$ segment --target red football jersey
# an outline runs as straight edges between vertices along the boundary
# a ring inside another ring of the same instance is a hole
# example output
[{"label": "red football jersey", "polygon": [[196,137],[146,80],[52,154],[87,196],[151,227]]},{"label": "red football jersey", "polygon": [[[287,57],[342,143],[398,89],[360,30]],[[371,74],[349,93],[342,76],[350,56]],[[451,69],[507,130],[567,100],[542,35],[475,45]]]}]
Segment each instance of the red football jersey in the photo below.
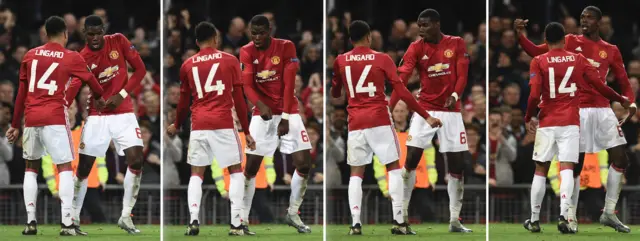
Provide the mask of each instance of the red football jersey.
[{"label": "red football jersey", "polygon": [[395,65],[393,61],[388,55],[374,51],[366,47],[356,47],[352,51],[339,55],[334,62],[333,72],[332,86],[346,86],[346,96],[348,100],[347,110],[349,114],[348,118],[349,130],[356,130],[376,127],[391,124],[390,114],[384,92],[385,90],[385,78],[394,83],[402,83],[396,72]]},{"label": "red football jersey", "polygon": [[[426,110],[433,111],[451,111],[444,107],[446,101],[454,92],[461,98],[467,81],[468,67],[469,62],[465,44],[462,38],[448,35],[442,35],[442,39],[438,44],[434,44],[426,42],[422,39],[417,40],[411,44],[403,57],[402,62],[398,70],[402,80],[407,81],[412,74],[414,68],[418,69],[421,82],[421,88],[419,96],[419,102]],[[457,101],[453,111],[460,112],[460,101]]]},{"label": "red football jersey", "polygon": [[[180,71],[181,89],[181,95],[191,95],[193,100],[190,108],[192,113],[191,117],[192,125],[191,130],[209,130],[234,128],[234,123],[232,115],[232,109],[234,105],[232,94],[234,86],[242,85],[240,69],[240,65],[237,59],[232,55],[210,48],[205,48],[187,60],[183,63]],[[180,126],[180,118],[176,118],[176,127]]]},{"label": "red football jersey", "polygon": [[[104,45],[100,50],[94,51],[87,47],[82,50],[81,55],[83,56],[92,72],[97,78],[104,89],[104,99],[106,100],[113,95],[118,94],[125,86],[130,79],[127,74],[128,71],[127,62],[131,64],[141,62],[139,54],[134,47],[124,35],[119,34],[107,35],[104,36]],[[117,108],[112,111],[107,109],[103,110],[99,113],[94,107],[92,101],[89,105],[89,115],[107,115],[129,113],[133,113],[133,105],[130,96],[127,96]],[[138,73],[140,67],[134,67]],[[142,70],[144,73],[144,64]]]},{"label": "red football jersey", "polygon": [[[90,86],[100,94],[102,90],[93,76],[88,70],[85,61],[77,52],[65,49],[62,45],[55,43],[48,43],[30,50],[24,55],[20,70],[20,91],[25,94],[24,99],[20,100],[22,94],[19,94],[16,103],[16,109],[22,108],[22,103],[17,103],[24,100],[24,107],[25,127],[32,127],[52,125],[67,125],[65,106],[67,105],[65,97],[66,90],[70,85],[72,76],[89,82]],[[12,126],[19,129],[22,110],[16,110],[14,114],[14,118]],[[22,90],[23,86],[26,90]]]},{"label": "red football jersey", "polygon": [[587,87],[597,89],[599,93],[617,101],[622,101],[622,97],[616,93],[611,88],[607,87],[596,69],[591,65],[589,61],[581,55],[569,52],[563,49],[553,49],[546,53],[538,56],[531,61],[530,68],[530,84],[531,90],[527,112],[525,117],[526,121],[530,120],[539,101],[539,106],[540,110],[539,117],[540,120],[539,127],[580,125],[580,117],[579,115],[580,101],[578,93]]},{"label": "red football jersey", "polygon": [[[292,93],[285,93],[285,80],[295,84],[295,69],[292,76],[288,76],[286,67],[290,64],[298,64],[295,45],[291,41],[282,39],[271,38],[271,45],[265,50],[258,50],[252,42],[242,47],[240,51],[240,61],[242,65],[242,76],[245,86],[250,85],[256,90],[259,99],[264,103],[271,108],[273,114],[278,115],[285,113],[293,114],[298,112],[298,104]],[[286,98],[290,98],[293,100],[285,110],[284,103]],[[253,108],[253,115],[260,115],[258,108]],[[255,104],[253,96],[246,92],[248,98]],[[249,91],[248,86],[244,91]]]},{"label": "red football jersey", "polygon": [[[565,50],[582,55],[597,69],[604,82],[609,71],[612,70],[621,88],[621,92],[633,103],[635,102],[635,95],[630,85],[621,55],[617,47],[601,39],[595,42],[587,38],[583,35],[577,35],[569,34],[565,36]],[[579,95],[581,108],[610,108],[609,100],[600,94],[590,85],[586,85],[584,89],[580,89]],[[521,34],[519,41],[528,54],[534,56],[541,54],[549,50],[546,44],[538,46],[534,45]]]}]

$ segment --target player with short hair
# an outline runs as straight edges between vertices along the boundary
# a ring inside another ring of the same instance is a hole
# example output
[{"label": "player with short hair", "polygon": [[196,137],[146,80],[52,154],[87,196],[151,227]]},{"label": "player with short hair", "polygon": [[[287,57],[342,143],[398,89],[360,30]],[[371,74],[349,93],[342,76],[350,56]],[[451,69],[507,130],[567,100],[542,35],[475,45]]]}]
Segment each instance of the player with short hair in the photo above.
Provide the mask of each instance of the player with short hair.
[{"label": "player with short hair", "polygon": [[342,94],[342,86],[346,84],[347,88],[349,123],[348,151],[347,162],[351,167],[351,175],[348,192],[352,223],[349,235],[361,235],[362,223],[360,219],[362,196],[362,183],[366,165],[371,163],[374,153],[379,159],[381,164],[386,165],[389,176],[389,194],[391,198],[393,213],[393,223],[392,234],[404,235],[412,234],[408,228],[408,222],[404,218],[402,173],[399,162],[400,148],[397,135],[391,121],[391,115],[384,94],[385,79],[389,80],[399,96],[413,110],[423,117],[430,126],[439,127],[443,124],[436,118],[431,117],[418,103],[404,85],[397,73],[394,62],[388,55],[374,51],[370,48],[371,42],[371,34],[369,25],[365,21],[357,20],[351,23],[349,27],[350,40],[354,47],[351,51],[338,56],[334,63],[331,93],[334,98],[340,98]]},{"label": "player with short hair", "polygon": [[[574,191],[574,163],[578,163],[579,153],[575,147],[580,141],[580,95],[576,94],[589,86],[608,99],[620,102],[627,109],[630,104],[629,100],[621,96],[604,84],[603,78],[584,56],[565,50],[564,28],[560,23],[552,22],[545,27],[545,41],[549,49],[547,53],[534,57],[530,64],[530,91],[525,119],[528,131],[536,134],[533,157],[536,164],[536,170],[532,184],[531,195],[532,205],[542,202],[536,198],[544,196],[545,186],[544,177],[547,173],[551,159],[557,154],[560,165],[560,176],[562,180],[560,187],[560,216],[558,220],[558,230],[563,233],[576,233],[569,225],[568,217],[571,206],[571,198]],[[525,228],[533,232],[540,232],[539,208],[532,210],[532,218],[524,223]],[[539,121],[532,119],[538,106],[540,108]]]},{"label": "player with short hair", "polygon": [[234,106],[246,137],[248,149],[255,149],[255,143],[249,132],[246,104],[244,99],[239,61],[234,56],[216,49],[217,43],[217,31],[214,25],[208,22],[200,22],[195,29],[195,35],[200,51],[183,63],[180,71],[181,89],[180,99],[178,104],[175,123],[167,127],[168,134],[173,136],[182,125],[188,114],[189,105],[192,98],[191,113],[191,129],[188,154],[188,162],[191,166],[191,176],[188,188],[188,202],[191,218],[185,235],[196,236],[199,232],[199,222],[198,218],[202,196],[202,185],[204,173],[215,157],[220,168],[228,168],[230,174],[229,195],[231,206],[231,215],[229,235],[239,236],[244,235],[244,229],[242,225],[244,186],[244,180],[241,163],[243,159],[242,144],[235,128],[232,113]]},{"label": "player with short hair", "polygon": [[45,28],[48,39],[46,44],[28,51],[25,55],[20,68],[20,83],[11,126],[6,135],[10,143],[15,142],[20,134],[22,116],[24,111],[23,156],[26,166],[23,185],[24,197],[27,214],[27,223],[22,235],[37,235],[36,211],[37,191],[37,173],[41,165],[42,157],[49,154],[59,173],[59,195],[61,202],[61,236],[76,236],[72,203],[74,196],[72,167],[71,163],[74,158],[74,154],[67,111],[68,102],[65,95],[70,84],[70,78],[75,77],[87,83],[93,92],[94,108],[99,110],[104,108],[103,89],[93,75],[87,69],[84,59],[76,52],[64,48],[69,38],[64,20],[56,15],[46,19]]},{"label": "player with short hair", "polygon": [[291,41],[271,37],[272,28],[268,18],[263,15],[255,15],[250,22],[251,42],[240,49],[240,58],[245,94],[251,103],[255,105],[249,128],[256,142],[256,149],[246,151],[247,159],[244,172],[246,177],[245,184],[245,197],[244,202],[246,211],[243,218],[246,233],[254,234],[248,230],[248,216],[255,190],[255,176],[259,169],[264,156],[271,156],[280,145],[280,152],[291,155],[296,169],[291,181],[291,192],[290,201],[285,220],[289,226],[296,228],[299,233],[310,233],[311,229],[302,222],[298,213],[306,191],[308,175],[312,166],[312,160],[310,154],[311,145],[303,122],[299,113],[297,100],[294,95],[295,78],[299,65],[295,46]]},{"label": "player with short hair", "polygon": [[[124,179],[123,208],[118,223],[119,227],[131,234],[139,233],[131,219],[131,211],[138,197],[142,168],[143,148],[142,135],[129,93],[139,86],[146,73],[145,66],[135,48],[124,35],[118,33],[111,35],[105,35],[105,27],[102,18],[96,15],[91,15],[85,18],[83,33],[86,39],[86,46],[80,52],[87,62],[89,68],[99,81],[105,90],[106,102],[106,109],[100,110],[90,107],[82,133],[79,154],[79,159],[75,181],[76,196],[74,201],[76,232],[87,235],[79,229],[79,218],[88,184],[87,179],[96,157],[104,156],[112,140],[120,156],[125,155],[128,166]],[[135,71],[129,79],[127,71],[127,62]]]},{"label": "player with short hair", "polygon": [[[461,210],[464,191],[463,178],[463,171],[465,167],[464,154],[468,149],[464,124],[460,111],[460,104],[459,100],[466,86],[469,63],[469,56],[466,50],[466,46],[462,38],[443,34],[440,29],[440,15],[435,9],[426,9],[419,14],[417,21],[421,38],[411,43],[404,56],[398,69],[401,79],[407,81],[412,75],[414,68],[418,69],[421,82],[421,88],[418,101],[422,107],[426,109],[430,115],[441,120],[444,124],[441,128],[433,127],[427,123],[423,117],[416,115],[412,117],[407,144],[407,157],[403,171],[404,185],[404,200],[403,209],[407,212],[413,189],[415,185],[416,174],[415,170],[419,163],[425,148],[429,147],[434,136],[437,132],[440,144],[440,152],[445,154],[448,166],[448,176],[447,189],[449,197],[450,223],[449,232],[473,232],[462,225],[459,216]],[[394,92],[391,98],[390,105],[393,110],[398,100],[398,95]]]},{"label": "player with short hair", "polygon": [[[618,219],[615,213],[615,209],[619,196],[622,183],[622,178],[629,161],[625,151],[626,141],[620,125],[634,116],[636,111],[635,97],[628,78],[620,52],[617,47],[601,39],[599,32],[599,22],[602,17],[600,9],[594,6],[588,6],[581,12],[580,23],[583,34],[579,35],[568,34],[564,36],[566,43],[564,47],[568,51],[582,55],[597,69],[604,83],[609,70],[612,70],[624,96],[628,98],[632,104],[627,117],[620,124],[610,106],[609,101],[591,86],[587,85],[579,91],[580,105],[580,149],[579,162],[574,171],[574,189],[571,206],[577,208],[579,199],[580,179],[580,174],[584,160],[585,153],[596,153],[606,149],[611,161],[607,178],[605,205],[599,222],[620,232],[628,233],[632,231]],[[528,54],[534,57],[548,51],[549,47],[545,44],[536,46],[523,35],[528,20],[516,19],[514,25],[519,35],[518,41]],[[577,220],[574,208],[571,208],[569,215],[570,223],[573,229],[577,231]],[[532,203],[532,208],[540,205]],[[539,197],[540,202],[543,197]]]}]

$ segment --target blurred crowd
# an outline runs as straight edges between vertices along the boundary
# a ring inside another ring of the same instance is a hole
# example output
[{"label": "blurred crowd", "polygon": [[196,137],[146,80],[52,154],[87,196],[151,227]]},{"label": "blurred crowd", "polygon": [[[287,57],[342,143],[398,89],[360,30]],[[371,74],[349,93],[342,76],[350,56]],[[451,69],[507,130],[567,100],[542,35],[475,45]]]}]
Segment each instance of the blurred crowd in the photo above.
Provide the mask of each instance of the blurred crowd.
[{"label": "blurred crowd", "polygon": [[[180,84],[179,73],[182,62],[197,53],[198,49],[195,39],[195,26],[199,23],[192,19],[200,19],[210,21],[219,29],[218,49],[238,57],[240,48],[250,42],[250,36],[248,22],[253,15],[244,17],[234,16],[219,22],[214,21],[205,16],[193,16],[190,8],[183,8],[173,7],[167,12],[165,20],[166,37],[164,59],[164,107],[165,127],[175,122],[175,112],[180,96]],[[322,57],[321,33],[306,29],[299,28],[288,31],[276,30],[280,23],[275,12],[257,12],[253,14],[263,14],[270,20],[273,31],[273,37],[291,40],[296,45],[297,54],[300,60],[300,68],[295,81],[295,94],[299,101],[299,109],[307,130],[312,146],[311,154],[314,161],[310,182],[316,184],[323,184],[323,144],[322,128],[324,119],[323,112]],[[164,181],[165,185],[174,186],[188,183],[190,175],[190,167],[186,162],[189,135],[188,120],[179,135],[173,138],[165,135],[163,167],[165,171]],[[275,184],[289,184],[291,176],[294,170],[292,159],[276,151],[273,157],[274,168],[276,173]],[[204,185],[215,183],[208,169],[205,175]],[[234,110],[234,119],[238,131],[242,129]],[[299,18],[297,26],[306,26]],[[247,100],[248,107],[253,108],[252,104]]]},{"label": "blurred crowd", "polygon": [[[26,52],[30,49],[44,44],[47,40],[44,24],[45,17],[35,26],[21,23],[13,8],[9,6],[0,6],[0,185],[22,183],[24,167],[22,156],[21,140],[14,145],[9,145],[4,136],[11,122],[13,114],[13,106],[18,88],[18,81],[19,67]],[[143,178],[143,183],[160,183],[160,156],[159,133],[160,123],[159,114],[160,110],[159,65],[159,50],[160,42],[157,29],[147,29],[140,27],[136,27],[135,21],[131,21],[131,27],[121,32],[134,44],[146,66],[147,73],[139,89],[130,94],[138,117],[144,142],[145,174]],[[110,27],[109,14],[105,8],[97,8],[81,13],[67,12],[59,15],[66,21],[69,38],[66,48],[79,52],[85,45],[82,30],[85,17],[91,14],[95,14],[103,18],[108,34],[117,33]],[[126,169],[124,157],[118,157],[112,144],[106,154],[107,165],[109,172],[108,183],[122,183]],[[87,115],[87,100],[90,90],[86,85],[81,90],[75,101],[69,109],[69,114],[75,117],[75,123],[71,123],[72,130],[80,126]],[[157,21],[159,16],[149,16]],[[130,68],[129,75],[133,74]],[[11,148],[12,152],[5,151]]]},{"label": "blurred crowd", "polygon": [[[442,29],[443,34],[463,37],[466,47],[471,59],[466,89],[461,99],[463,104],[462,115],[466,128],[469,148],[469,152],[465,160],[468,164],[465,173],[465,184],[484,184],[486,171],[485,148],[486,100],[485,95],[486,82],[485,77],[485,52],[486,40],[485,36],[486,28],[485,23],[474,26],[465,26],[471,31],[464,31],[465,27],[461,27],[459,31],[447,32],[447,29]],[[327,139],[327,172],[327,180],[333,180],[326,185],[330,188],[348,184],[349,176],[349,167],[346,163],[346,146],[348,133],[347,114],[346,108],[347,102],[344,95],[340,98],[334,98],[327,94],[327,130],[325,134]],[[372,49],[389,55],[398,65],[410,43],[421,38],[418,34],[418,26],[414,18],[408,19],[399,18],[381,25],[391,30],[377,29],[372,24]],[[353,21],[351,12],[330,11],[327,21],[327,39],[329,48],[327,52],[327,84],[331,83],[331,77],[333,62],[337,55],[349,51],[352,47],[348,35],[348,26]],[[392,117],[397,132],[407,132],[412,113],[404,102],[400,101],[395,108]],[[443,155],[436,151],[435,160],[438,176],[437,184],[444,184],[447,171]],[[419,73],[415,69],[413,75],[408,81],[408,89],[417,97],[420,87]],[[368,166],[363,183],[368,184],[375,184],[374,172]],[[387,83],[385,90],[388,99],[391,93],[391,86]],[[437,136],[433,141],[434,147],[438,148]],[[380,33],[388,33],[386,36]]]},{"label": "blurred crowd", "polygon": [[[529,64],[532,58],[524,52],[518,43],[518,36],[514,29],[513,22],[515,18],[531,18],[525,35],[536,44],[542,44],[544,28],[548,22],[540,16],[553,16],[548,20],[563,23],[566,33],[580,34],[579,14],[587,4],[567,5],[562,1],[555,1],[559,6],[557,11],[550,10],[548,15],[541,15],[533,8],[537,5],[521,1],[508,4],[498,4],[495,8],[496,13],[489,19],[489,59],[490,63],[489,90],[489,138],[491,170],[496,169],[490,176],[490,182],[492,186],[508,185],[516,183],[531,183],[535,166],[532,157],[535,135],[525,132],[524,116],[529,95]],[[624,9],[615,9],[609,4],[598,5],[603,12],[600,28],[601,39],[617,46],[621,52],[633,90],[638,97],[640,71],[640,48],[638,32],[624,27],[631,24],[624,17]],[[640,169],[639,116],[637,112],[633,119],[622,126],[627,142],[628,154],[631,164],[626,173],[626,185],[638,185]],[[607,84],[620,93],[614,76],[610,73],[607,78]],[[612,104],[612,107],[619,119],[626,114],[619,104]]]}]

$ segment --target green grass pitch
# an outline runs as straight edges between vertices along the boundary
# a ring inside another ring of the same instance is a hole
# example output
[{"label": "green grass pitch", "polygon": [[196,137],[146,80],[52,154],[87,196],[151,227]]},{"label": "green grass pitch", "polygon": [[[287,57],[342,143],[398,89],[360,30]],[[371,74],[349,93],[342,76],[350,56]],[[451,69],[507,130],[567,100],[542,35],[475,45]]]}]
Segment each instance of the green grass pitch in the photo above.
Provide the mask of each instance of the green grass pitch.
[{"label": "green grass pitch", "polygon": [[215,225],[200,225],[200,232],[198,236],[185,236],[186,225],[176,226],[178,225],[166,226],[164,228],[164,241],[187,240],[185,241],[213,240],[217,241],[226,240],[241,241],[245,240],[268,241],[319,241],[323,240],[323,229],[322,225],[309,225],[312,231],[310,234],[300,234],[292,227],[290,227],[285,224],[270,224],[250,225],[250,230],[257,233],[255,236],[228,236],[229,224],[217,224]]},{"label": "green grass pitch", "polygon": [[557,240],[568,241],[577,240],[584,241],[606,241],[613,240],[617,241],[636,240],[640,240],[640,225],[629,226],[631,229],[631,233],[619,233],[611,228],[597,224],[579,224],[578,233],[576,234],[561,234],[557,229],[557,224],[555,222],[542,224],[541,223],[542,233],[531,233],[525,229],[521,224],[511,224],[493,223],[489,225],[489,239],[492,241],[510,241],[514,240],[521,241],[553,241]]},{"label": "green grass pitch", "polygon": [[160,225],[139,225],[135,226],[142,232],[136,235],[131,235],[122,230],[115,224],[104,224],[82,225],[81,228],[83,231],[88,232],[88,236],[83,236],[67,237],[59,236],[60,226],[59,224],[57,225],[38,225],[38,234],[31,236],[25,236],[21,234],[24,227],[23,225],[0,225],[0,240],[7,241],[51,240],[57,241],[62,240],[85,241],[109,241],[113,240],[122,241],[156,241],[160,240]]},{"label": "green grass pitch", "polygon": [[414,236],[404,236],[392,235],[390,231],[392,224],[363,225],[363,236],[352,236],[348,235],[350,225],[327,225],[327,240],[336,241],[348,241],[367,240],[371,241],[376,240],[420,240],[433,241],[437,240],[456,241],[482,241],[486,240],[486,226],[482,224],[465,224],[465,227],[472,229],[474,233],[448,233],[448,224],[412,224],[410,228],[418,234]]}]

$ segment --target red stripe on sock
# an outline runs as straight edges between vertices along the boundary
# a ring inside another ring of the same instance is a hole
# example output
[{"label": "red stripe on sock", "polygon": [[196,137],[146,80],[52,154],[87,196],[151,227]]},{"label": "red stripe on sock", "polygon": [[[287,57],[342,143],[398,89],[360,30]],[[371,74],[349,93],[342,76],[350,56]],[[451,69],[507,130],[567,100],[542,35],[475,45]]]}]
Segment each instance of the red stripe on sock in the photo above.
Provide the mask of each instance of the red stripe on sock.
[{"label": "red stripe on sock", "polygon": [[36,169],[29,168],[25,168],[25,172],[32,172],[38,174],[38,170]]},{"label": "red stripe on sock", "polygon": [[299,176],[303,178],[306,178],[307,176],[307,174],[304,174],[300,172],[296,169],[294,172],[295,173]]},{"label": "red stripe on sock", "polygon": [[141,170],[138,170],[132,169],[129,165],[128,170],[135,175],[139,175],[141,174]]},{"label": "red stripe on sock", "polygon": [[194,177],[192,176],[200,177],[201,180],[203,180],[203,174],[201,175],[196,173],[192,173],[191,176]]},{"label": "red stripe on sock", "polygon": [[450,173],[449,171],[449,175],[457,179],[462,179],[462,176],[464,175],[460,174],[458,174]]},{"label": "red stripe on sock", "polygon": [[233,174],[243,172],[243,169],[241,168],[239,169],[234,171],[230,170],[229,171],[230,174]]},{"label": "red stripe on sock", "polygon": [[72,168],[72,166],[68,165],[70,166],[67,166],[59,167],[58,170],[59,173],[66,171],[70,171],[74,170]]},{"label": "red stripe on sock", "polygon": [[351,177],[361,177],[359,178],[364,179],[363,176],[364,175],[353,174],[352,172]]},{"label": "red stripe on sock", "polygon": [[565,167],[561,166],[560,169],[560,171],[567,170],[573,170],[573,167]]},{"label": "red stripe on sock", "polygon": [[534,175],[541,176],[541,177],[545,177],[546,179],[546,174],[544,172],[540,171],[535,171]]},{"label": "red stripe on sock", "polygon": [[621,173],[624,173],[625,172],[625,168],[621,168],[617,167],[613,164],[611,164],[611,167],[615,170]]},{"label": "red stripe on sock", "polygon": [[394,168],[390,167],[387,167],[387,172],[390,171],[400,169],[400,166]]}]

